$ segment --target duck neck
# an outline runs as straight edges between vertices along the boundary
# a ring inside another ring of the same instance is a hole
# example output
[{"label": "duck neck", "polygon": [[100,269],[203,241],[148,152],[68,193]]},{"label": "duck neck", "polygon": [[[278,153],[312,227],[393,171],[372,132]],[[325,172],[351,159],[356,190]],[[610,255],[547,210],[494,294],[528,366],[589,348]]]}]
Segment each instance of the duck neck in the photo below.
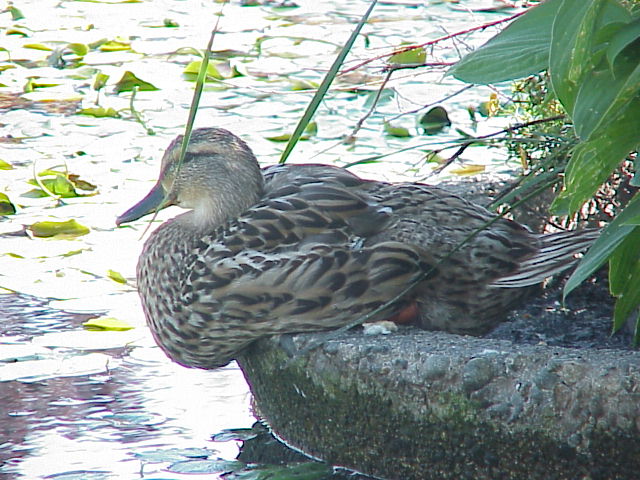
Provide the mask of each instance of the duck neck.
[{"label": "duck neck", "polygon": [[195,205],[193,209],[182,217],[183,222],[188,222],[191,228],[201,231],[209,230],[240,216],[252,206],[258,203],[263,194],[263,186],[261,181],[260,184],[244,191],[229,191],[222,194],[205,196]]}]

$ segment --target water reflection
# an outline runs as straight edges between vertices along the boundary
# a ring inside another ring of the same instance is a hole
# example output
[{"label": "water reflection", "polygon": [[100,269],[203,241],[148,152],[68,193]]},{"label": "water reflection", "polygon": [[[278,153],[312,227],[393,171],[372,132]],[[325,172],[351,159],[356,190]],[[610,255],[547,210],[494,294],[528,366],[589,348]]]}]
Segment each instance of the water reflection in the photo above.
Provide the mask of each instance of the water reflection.
[{"label": "water reflection", "polygon": [[[187,370],[169,362],[157,348],[141,346],[126,354],[117,368],[97,374],[50,378],[36,381],[16,380],[0,382],[0,466],[0,477],[5,478],[41,478],[71,471],[81,472],[81,477],[92,472],[114,477],[135,478],[140,476],[141,462],[132,455],[148,449],[179,447],[206,447],[217,450],[216,455],[232,460],[238,453],[237,443],[211,444],[210,435],[226,428],[249,427],[255,420],[251,412],[249,393],[242,374],[235,364],[213,372]],[[44,302],[33,299],[32,308],[25,308],[22,316],[16,314],[18,306],[29,305],[29,297],[2,295],[2,305],[12,309],[12,320],[0,327],[3,341],[30,337],[55,331],[78,329],[79,319],[69,313],[47,310]],[[154,471],[154,466],[146,465],[144,470],[147,475]],[[8,346],[0,342],[0,352]]]}]

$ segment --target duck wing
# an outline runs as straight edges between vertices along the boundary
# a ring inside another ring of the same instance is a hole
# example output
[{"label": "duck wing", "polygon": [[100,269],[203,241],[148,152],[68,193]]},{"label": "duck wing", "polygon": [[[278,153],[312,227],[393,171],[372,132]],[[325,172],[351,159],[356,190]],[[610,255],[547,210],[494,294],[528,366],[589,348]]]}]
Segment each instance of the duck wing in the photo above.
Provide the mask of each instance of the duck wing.
[{"label": "duck wing", "polygon": [[[238,218],[199,236],[190,248],[182,279],[171,306],[174,327],[158,325],[154,328],[174,329],[175,335],[160,334],[166,352],[179,363],[202,368],[212,368],[228,363],[241,350],[257,338],[280,333],[324,330],[349,324],[386,303],[418,283],[424,271],[429,270],[428,256],[412,245],[394,241],[382,241],[366,246],[364,239],[385,229],[392,218],[390,209],[344,185],[343,181],[352,182],[348,175],[334,181],[310,176],[305,180],[297,176],[295,182],[268,183],[263,200]],[[402,306],[395,304],[377,317],[382,318]]]}]

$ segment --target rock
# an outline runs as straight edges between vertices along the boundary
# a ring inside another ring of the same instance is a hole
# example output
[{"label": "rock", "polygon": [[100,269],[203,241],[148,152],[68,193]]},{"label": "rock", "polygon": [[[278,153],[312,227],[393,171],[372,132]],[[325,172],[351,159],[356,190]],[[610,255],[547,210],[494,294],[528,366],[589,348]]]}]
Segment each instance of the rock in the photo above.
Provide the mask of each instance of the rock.
[{"label": "rock", "polygon": [[[632,350],[584,350],[540,345],[521,345],[505,340],[465,337],[404,327],[392,335],[366,336],[357,331],[343,333],[319,347],[291,358],[274,338],[260,341],[238,360],[253,393],[259,414],[279,437],[293,446],[330,463],[386,479],[528,478],[532,479],[635,478],[640,468],[640,353]],[[324,337],[317,335],[292,336],[293,345],[300,350]]]}]

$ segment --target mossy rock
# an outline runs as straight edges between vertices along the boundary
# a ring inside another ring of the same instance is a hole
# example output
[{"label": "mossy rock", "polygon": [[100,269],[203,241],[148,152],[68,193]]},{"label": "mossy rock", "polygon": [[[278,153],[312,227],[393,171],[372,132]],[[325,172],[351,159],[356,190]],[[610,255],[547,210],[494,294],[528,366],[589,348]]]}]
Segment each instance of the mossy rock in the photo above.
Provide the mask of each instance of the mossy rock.
[{"label": "mossy rock", "polygon": [[[333,464],[387,479],[490,479],[519,479],[636,478],[640,468],[640,353],[634,351],[584,350],[557,347],[517,345],[509,341],[466,337],[404,328],[391,335],[367,336],[357,332],[347,332],[306,353],[291,357],[276,338],[259,341],[239,361],[253,393],[258,411],[277,436],[293,446]],[[300,335],[291,337],[296,350],[321,338],[315,335]]]}]

